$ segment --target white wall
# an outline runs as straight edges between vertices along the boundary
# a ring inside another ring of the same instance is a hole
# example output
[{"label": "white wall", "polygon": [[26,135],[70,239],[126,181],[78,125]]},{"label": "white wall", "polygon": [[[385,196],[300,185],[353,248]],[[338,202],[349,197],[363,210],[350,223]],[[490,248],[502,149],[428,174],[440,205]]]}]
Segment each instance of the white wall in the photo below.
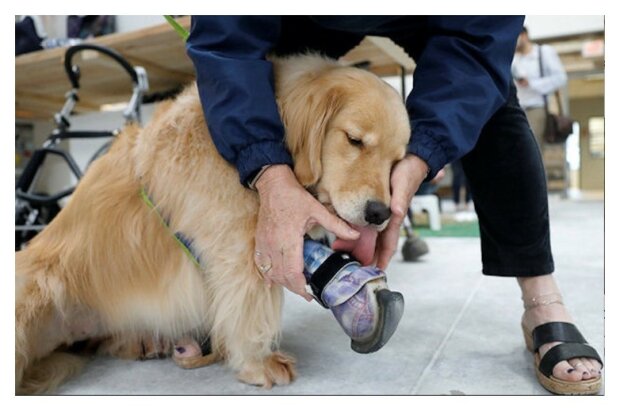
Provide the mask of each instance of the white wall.
[{"label": "white wall", "polygon": [[135,30],[149,26],[161,24],[167,22],[162,15],[116,15],[116,27],[118,32],[125,32]]},{"label": "white wall", "polygon": [[604,16],[600,15],[572,15],[556,16],[534,15],[527,15],[525,21],[525,25],[531,38],[535,40],[544,38],[570,35],[600,31],[604,30]]},{"label": "white wall", "polygon": [[[398,93],[401,94],[401,76],[390,76],[381,78],[394,88],[395,88]],[[413,87],[413,76],[407,73],[405,83],[405,95],[408,95],[411,91]]]}]

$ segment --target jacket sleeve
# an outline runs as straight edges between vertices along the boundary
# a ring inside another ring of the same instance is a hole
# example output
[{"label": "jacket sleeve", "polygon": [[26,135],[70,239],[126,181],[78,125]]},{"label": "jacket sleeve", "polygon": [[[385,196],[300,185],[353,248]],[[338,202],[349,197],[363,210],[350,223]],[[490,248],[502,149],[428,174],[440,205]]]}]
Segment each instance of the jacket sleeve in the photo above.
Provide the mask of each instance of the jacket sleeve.
[{"label": "jacket sleeve", "polygon": [[190,34],[187,42],[187,52],[195,67],[198,89],[205,117],[214,143],[221,155],[238,169],[241,183],[247,185],[252,177],[266,164],[292,164],[292,159],[284,144],[284,128],[280,118],[275,96],[272,65],[265,57],[278,39],[280,31],[280,18],[273,16],[192,16]]},{"label": "jacket sleeve", "polygon": [[524,17],[478,16],[435,16],[429,18],[425,45],[416,57],[417,66],[414,75],[414,85],[406,103],[411,120],[412,136],[408,151],[422,158],[430,166],[429,181],[445,165],[465,155],[475,146],[483,126],[507,99],[511,80],[511,66],[517,39],[523,25]]}]

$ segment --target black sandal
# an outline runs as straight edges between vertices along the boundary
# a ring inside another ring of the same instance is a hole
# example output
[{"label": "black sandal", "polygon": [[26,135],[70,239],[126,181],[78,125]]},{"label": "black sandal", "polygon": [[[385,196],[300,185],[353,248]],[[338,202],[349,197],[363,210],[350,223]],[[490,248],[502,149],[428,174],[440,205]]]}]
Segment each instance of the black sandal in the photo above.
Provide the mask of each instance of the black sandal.
[{"label": "black sandal", "polygon": [[[574,324],[563,322],[549,322],[536,327],[530,334],[522,323],[523,332],[527,347],[535,356],[535,366],[537,378],[543,387],[553,393],[563,395],[594,395],[600,391],[603,379],[600,375],[596,378],[574,382],[557,379],[552,375],[554,366],[559,362],[576,358],[587,358],[596,360],[603,366],[603,362],[595,349],[590,346]],[[525,305],[526,310],[533,307],[555,303],[563,304],[560,297],[545,301],[540,301],[539,298],[532,299],[531,303]],[[553,342],[563,342],[548,350],[541,359],[538,350],[542,345]]]}]

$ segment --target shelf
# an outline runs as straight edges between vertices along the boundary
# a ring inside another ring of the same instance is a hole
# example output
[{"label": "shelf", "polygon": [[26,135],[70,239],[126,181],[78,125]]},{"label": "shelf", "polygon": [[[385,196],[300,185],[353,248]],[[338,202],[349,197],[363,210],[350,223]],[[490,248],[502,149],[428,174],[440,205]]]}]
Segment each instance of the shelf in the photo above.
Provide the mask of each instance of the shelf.
[{"label": "shelf", "polygon": [[[185,45],[180,37],[162,17],[162,24],[126,33],[116,33],[88,40],[92,43],[112,48],[124,56],[131,64],[144,67],[148,74],[150,88],[149,93],[170,91],[194,80],[194,68],[185,51]],[[38,51],[18,56],[15,60],[16,92],[15,101],[16,119],[49,119],[62,108],[65,94],[71,87],[64,70],[63,61],[66,47]],[[99,111],[104,104],[127,103],[131,94],[131,83],[125,72],[110,59],[95,52],[88,51],[76,56],[75,61],[80,66],[81,74],[79,95],[80,100],[75,109],[76,113]],[[406,73],[411,73],[415,66],[413,60],[398,46],[386,38],[367,37],[340,60],[351,65],[367,60],[370,64],[369,69],[379,75],[399,75],[403,66]],[[189,30],[190,16],[176,19],[182,26]]]},{"label": "shelf", "polygon": [[[150,88],[149,93],[168,91],[193,80],[194,74],[192,63],[186,55],[183,41],[162,17],[162,24],[126,33],[116,33],[89,40],[90,43],[106,46],[114,49],[125,57],[131,64],[144,67],[148,74]],[[51,118],[55,112],[59,111],[65,100],[64,95],[71,87],[63,67],[63,58],[66,51],[65,47],[37,51],[19,56],[15,58],[16,88],[16,118]],[[80,67],[81,73],[79,97],[80,101],[76,107],[76,113],[100,110],[102,105],[127,102],[131,95],[131,81],[123,69],[110,59],[93,51],[88,51],[76,56],[75,61]],[[178,18],[179,23],[189,29],[190,17]]]}]

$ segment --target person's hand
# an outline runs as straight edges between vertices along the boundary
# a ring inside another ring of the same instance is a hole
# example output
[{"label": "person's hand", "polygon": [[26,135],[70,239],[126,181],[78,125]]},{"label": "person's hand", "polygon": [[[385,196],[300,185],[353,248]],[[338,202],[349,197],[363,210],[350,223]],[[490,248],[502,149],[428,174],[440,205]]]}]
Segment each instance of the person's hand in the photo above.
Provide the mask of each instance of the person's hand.
[{"label": "person's hand", "polygon": [[392,212],[392,216],[385,230],[381,232],[378,238],[376,247],[375,256],[376,264],[378,268],[385,270],[390,260],[396,251],[400,234],[400,228],[408,209],[413,196],[427,175],[428,171],[428,165],[421,159],[415,155],[409,154],[402,160],[398,162],[392,171],[391,176],[391,183],[392,195],[390,207]]},{"label": "person's hand", "polygon": [[529,86],[529,82],[528,82],[527,78],[520,78],[518,79],[517,80],[517,84],[522,87],[527,87]]},{"label": "person's hand", "polygon": [[434,184],[435,185],[439,183],[445,176],[446,175],[445,168],[443,168],[439,170],[435,176],[430,182],[430,184]]},{"label": "person's hand", "polygon": [[355,240],[360,235],[341,219],[331,213],[300,185],[290,167],[286,165],[272,165],[261,175],[256,184],[259,195],[260,205],[255,237],[255,264],[269,286],[273,283],[279,284],[309,301],[313,298],[305,289],[306,282],[303,272],[303,235],[317,224],[341,238]]}]

